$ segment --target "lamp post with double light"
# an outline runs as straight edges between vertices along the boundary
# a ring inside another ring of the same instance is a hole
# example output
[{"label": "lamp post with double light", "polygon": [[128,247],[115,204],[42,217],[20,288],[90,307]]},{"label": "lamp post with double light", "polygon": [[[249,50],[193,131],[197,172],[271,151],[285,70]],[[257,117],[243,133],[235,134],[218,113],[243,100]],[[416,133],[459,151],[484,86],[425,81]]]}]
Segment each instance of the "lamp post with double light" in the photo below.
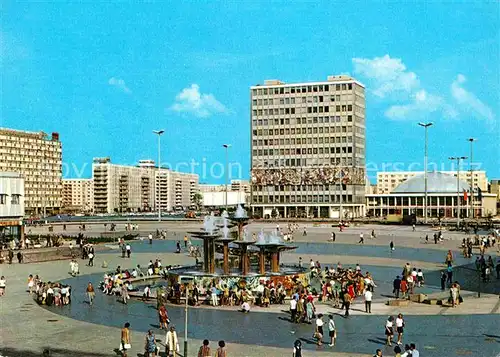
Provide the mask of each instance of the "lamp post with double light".
[{"label": "lamp post with double light", "polygon": [[420,126],[425,128],[425,133],[424,156],[424,223],[428,223],[428,184],[427,180],[428,152],[428,128],[434,124],[431,122],[427,123],[423,123],[421,122],[417,124]]},{"label": "lamp post with double light", "polygon": [[225,200],[224,205],[225,203],[225,209],[227,213],[228,205],[228,185],[229,169],[228,154],[228,150],[231,146],[231,144],[223,144],[223,146],[225,149],[225,159],[226,163],[225,168]]},{"label": "lamp post with double light", "polygon": [[461,161],[467,159],[467,157],[466,156],[463,156],[459,157],[449,157],[449,160],[456,161],[457,163],[457,227],[459,230],[460,226],[460,212],[461,208],[460,195],[460,165]]},{"label": "lamp post with double light", "polygon": [[157,135],[158,137],[158,170],[157,191],[157,200],[158,218],[159,223],[161,220],[161,192],[160,188],[161,184],[161,135],[166,131],[164,130],[153,130],[153,133]]}]

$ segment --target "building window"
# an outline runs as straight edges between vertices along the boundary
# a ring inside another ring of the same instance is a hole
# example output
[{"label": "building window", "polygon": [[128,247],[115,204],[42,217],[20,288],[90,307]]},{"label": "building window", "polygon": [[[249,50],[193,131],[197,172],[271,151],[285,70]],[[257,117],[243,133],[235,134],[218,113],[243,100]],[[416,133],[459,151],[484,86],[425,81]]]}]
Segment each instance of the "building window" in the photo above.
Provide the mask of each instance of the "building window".
[{"label": "building window", "polygon": [[0,205],[2,205],[6,204],[7,196],[6,194],[0,194]]},{"label": "building window", "polygon": [[11,204],[16,205],[20,204],[20,195],[18,194],[13,194],[12,197]]}]

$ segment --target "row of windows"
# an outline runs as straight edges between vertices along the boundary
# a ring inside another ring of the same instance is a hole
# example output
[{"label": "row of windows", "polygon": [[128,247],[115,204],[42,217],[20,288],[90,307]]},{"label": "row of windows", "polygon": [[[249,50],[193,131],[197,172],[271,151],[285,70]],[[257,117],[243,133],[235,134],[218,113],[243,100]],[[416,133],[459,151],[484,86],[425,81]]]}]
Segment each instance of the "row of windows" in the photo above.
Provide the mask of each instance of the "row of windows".
[{"label": "row of windows", "polygon": [[306,134],[341,133],[352,133],[353,129],[352,125],[348,126],[324,127],[295,128],[279,129],[254,129],[252,132],[254,136],[262,136],[285,135]]},{"label": "row of windows", "polygon": [[365,160],[351,157],[345,158],[338,157],[334,158],[326,159],[316,157],[312,158],[307,158],[299,159],[301,158],[283,159],[276,159],[273,161],[262,161],[254,162],[254,167],[302,167],[323,166],[325,165],[360,166],[364,165],[364,161]]},{"label": "row of windows", "polygon": [[[353,141],[352,136],[346,136],[342,137],[336,136],[338,137],[322,137],[306,138],[302,138],[270,139],[261,139],[252,141],[252,145],[255,146],[291,145],[310,144],[337,143],[337,144],[344,143],[352,143]],[[364,145],[364,139],[359,138],[355,137],[354,142],[359,145]]]},{"label": "row of windows", "polygon": [[[311,203],[316,202],[321,203],[325,202],[336,203],[341,203],[340,195],[309,195],[273,196],[263,196],[259,195],[257,196],[253,196],[253,202],[256,203]],[[343,195],[342,202],[347,203],[353,203],[352,195]]]},{"label": "row of windows", "polygon": [[259,105],[257,106],[266,105],[280,105],[300,103],[319,103],[326,102],[329,97],[330,102],[339,102],[343,100],[346,101],[352,101],[352,95],[345,96],[337,95],[333,95],[328,97],[321,96],[301,97],[297,97],[273,99],[274,98],[254,99],[252,101],[252,105]]},{"label": "row of windows", "polygon": [[297,118],[285,118],[277,119],[279,118],[271,119],[253,119],[252,122],[253,126],[258,126],[276,125],[282,125],[305,124],[309,124],[338,123],[347,121],[348,122],[352,122],[354,116],[350,115],[327,116],[313,117],[305,118],[307,117]]},{"label": "row of windows", "polygon": [[338,105],[334,106],[312,106],[300,108],[287,108],[253,109],[252,112],[252,116],[282,115],[299,114],[310,113],[308,114],[315,113],[344,112],[352,112],[354,106],[350,105]]},{"label": "row of windows", "polygon": [[286,87],[266,88],[252,89],[252,95],[284,94],[305,93],[318,92],[329,91],[352,90],[354,84],[350,83],[345,83],[343,84],[335,84],[327,85],[329,84],[319,85],[300,86],[294,87]]},{"label": "row of windows", "polygon": [[254,154],[256,151],[256,156],[288,155],[292,155],[297,154],[295,155],[318,154],[341,154],[353,153],[353,149],[350,145],[349,147],[345,147],[315,148],[311,148],[279,149],[263,149],[253,150]]},{"label": "row of windows", "polygon": [[[299,191],[337,191],[340,189],[340,185],[336,185],[330,184],[332,185],[278,185],[270,186],[254,185],[253,188],[254,191],[266,191],[273,190],[278,192]],[[342,190],[346,190],[348,185],[342,184]]]}]

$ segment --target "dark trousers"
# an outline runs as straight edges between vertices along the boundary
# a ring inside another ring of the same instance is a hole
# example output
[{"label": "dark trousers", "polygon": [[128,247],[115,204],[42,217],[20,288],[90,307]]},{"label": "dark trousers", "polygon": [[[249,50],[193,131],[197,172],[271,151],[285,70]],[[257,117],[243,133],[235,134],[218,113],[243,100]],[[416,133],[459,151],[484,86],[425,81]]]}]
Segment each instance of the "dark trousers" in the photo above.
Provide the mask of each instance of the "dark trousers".
[{"label": "dark trousers", "polygon": [[397,289],[395,288],[393,289],[393,293],[397,299],[398,297],[399,299],[400,290],[398,287]]},{"label": "dark trousers", "polygon": [[295,309],[291,309],[291,320],[292,322],[296,322],[296,318],[297,310]]},{"label": "dark trousers", "polygon": [[90,260],[89,258],[89,263],[88,264],[89,266],[93,266],[94,264],[93,263],[93,259],[95,258],[91,258]]},{"label": "dark trousers", "polygon": [[346,302],[344,303],[345,307],[345,316],[348,317],[349,315],[350,302]]},{"label": "dark trousers", "polygon": [[365,301],[365,310],[367,313],[371,313],[371,301]]},{"label": "dark trousers", "polygon": [[445,290],[445,285],[446,281],[443,279],[441,279],[441,290]]}]

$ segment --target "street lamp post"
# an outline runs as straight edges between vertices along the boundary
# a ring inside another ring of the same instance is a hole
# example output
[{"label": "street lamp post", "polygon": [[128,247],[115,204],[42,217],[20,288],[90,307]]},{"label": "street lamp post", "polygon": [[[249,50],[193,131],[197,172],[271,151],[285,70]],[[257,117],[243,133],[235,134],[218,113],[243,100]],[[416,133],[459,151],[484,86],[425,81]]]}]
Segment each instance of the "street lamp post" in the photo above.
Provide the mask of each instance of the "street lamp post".
[{"label": "street lamp post", "polygon": [[188,306],[189,288],[188,283],[186,283],[185,288],[185,318],[184,337],[184,357],[188,357]]},{"label": "street lamp post", "polygon": [[161,222],[161,200],[160,196],[161,190],[160,191],[161,181],[161,135],[166,131],[164,130],[153,130],[154,134],[158,135],[158,172],[157,193],[157,197],[158,221]]},{"label": "street lamp post", "polygon": [[468,158],[466,156],[463,156],[459,157],[450,157],[449,159],[457,162],[457,228],[461,227],[460,226],[460,211],[461,207],[460,198],[460,180],[459,176],[460,172],[460,163],[463,159],[464,160]]},{"label": "street lamp post", "polygon": [[471,210],[471,218],[474,218],[475,214],[474,203],[474,189],[473,168],[473,145],[474,141],[477,141],[477,139],[472,137],[467,139],[470,143],[470,156],[469,160],[470,172],[470,182],[471,196],[470,200]]},{"label": "street lamp post", "polygon": [[428,185],[427,181],[428,151],[428,133],[427,129],[434,124],[432,122],[426,123],[421,123],[421,122],[417,125],[424,127],[425,131],[424,157],[424,192],[425,190],[424,199],[424,223],[426,223],[427,225],[428,219]]},{"label": "street lamp post", "polygon": [[225,172],[226,170],[225,177],[225,209],[227,213],[228,205],[228,183],[229,171],[228,154],[228,150],[231,146],[231,144],[223,144],[223,146],[225,149],[225,155],[226,165]]}]

